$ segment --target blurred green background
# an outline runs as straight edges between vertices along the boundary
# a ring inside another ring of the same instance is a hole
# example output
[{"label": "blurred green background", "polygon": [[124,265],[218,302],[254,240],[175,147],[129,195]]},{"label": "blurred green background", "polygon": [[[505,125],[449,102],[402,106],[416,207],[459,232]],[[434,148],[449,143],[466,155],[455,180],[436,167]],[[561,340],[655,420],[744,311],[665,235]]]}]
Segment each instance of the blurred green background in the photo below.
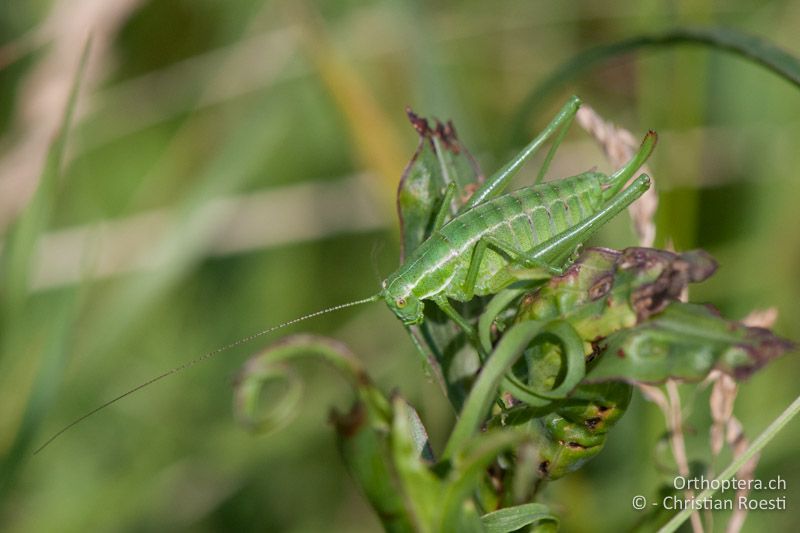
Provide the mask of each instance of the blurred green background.
[{"label": "blurred green background", "polygon": [[[88,35],[93,39],[54,199],[41,210],[46,230],[36,243],[24,285],[5,293],[0,344],[0,528],[5,531],[377,531],[380,526],[339,462],[327,416],[331,405],[346,409],[352,396],[338,376],[313,363],[301,369],[308,386],[306,407],[294,423],[276,436],[250,436],[231,417],[231,382],[241,362],[276,337],[240,347],[118,403],[68,432],[35,458],[31,451],[71,419],[158,373],[218,346],[298,315],[371,294],[397,263],[399,240],[392,195],[418,139],[403,115],[406,104],[424,115],[453,119],[463,140],[490,173],[543,125],[572,92],[637,136],[655,128],[661,137],[651,165],[659,195],[658,244],[707,248],[722,264],[714,278],[692,291],[692,300],[713,302],[731,319],[774,305],[780,313],[774,329],[786,338],[800,339],[800,171],[800,91],[777,76],[737,57],[686,45],[614,57],[563,85],[516,129],[525,97],[562,63],[589,47],[681,25],[725,25],[768,38],[789,52],[800,53],[800,3],[790,1],[556,2],[520,0],[501,2],[292,2],[181,0],[14,0],[0,4],[0,236],[31,199]],[[606,450],[583,470],[549,486],[544,497],[562,517],[564,531],[619,531],[637,522],[632,496],[654,496],[658,485],[670,479],[670,461],[659,443],[665,427],[659,410],[636,395],[630,411],[609,438]],[[453,420],[451,409],[424,371],[398,320],[377,304],[336,313],[281,332],[308,331],[335,336],[351,346],[386,392],[396,387],[418,408],[439,450]],[[795,397],[800,369],[795,353],[774,363],[743,386],[735,409],[750,437],[756,435]],[[796,452],[800,429],[794,422],[764,451],[756,477],[787,479],[788,512],[750,512],[744,531],[792,531],[800,504],[800,466]],[[592,139],[576,125],[557,155],[551,176],[610,166]],[[708,460],[708,393],[686,388],[689,459]],[[627,217],[620,217],[592,241],[610,246],[636,245]],[[723,530],[725,514],[715,514],[716,530]],[[535,175],[530,166],[517,184]]]}]

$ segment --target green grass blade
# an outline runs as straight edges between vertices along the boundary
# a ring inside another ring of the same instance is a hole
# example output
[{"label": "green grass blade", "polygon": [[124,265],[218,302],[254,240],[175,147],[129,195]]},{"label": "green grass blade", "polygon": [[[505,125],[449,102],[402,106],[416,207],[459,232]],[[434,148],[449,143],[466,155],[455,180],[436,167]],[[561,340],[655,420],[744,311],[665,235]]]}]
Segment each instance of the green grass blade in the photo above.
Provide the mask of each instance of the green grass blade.
[{"label": "green grass blade", "polygon": [[[748,461],[757,453],[761,451],[791,420],[800,410],[800,395],[753,441],[751,445],[724,470],[716,479],[716,483],[710,483],[711,487],[720,486],[721,482],[729,479]],[[677,514],[659,530],[659,533],[669,533],[677,530],[693,511],[690,505],[686,508]],[[709,487],[694,498],[700,500],[709,499],[717,490]]]},{"label": "green grass blade", "polygon": [[766,68],[791,83],[800,87],[800,60],[791,54],[758,37],[732,29],[720,27],[716,28],[678,28],[659,34],[637,36],[614,43],[593,47],[577,55],[559,67],[533,89],[523,101],[518,110],[515,126],[511,130],[516,140],[525,137],[525,129],[531,118],[540,108],[543,102],[558,88],[596,65],[614,57],[643,48],[658,48],[685,45],[699,45],[735,55]]},{"label": "green grass blade", "polygon": [[0,502],[5,499],[6,491],[10,489],[22,465],[29,456],[28,452],[32,445],[42,421],[54,402],[61,382],[74,331],[75,318],[82,302],[83,289],[77,289],[64,297],[52,314],[53,329],[47,334],[47,343],[42,353],[40,367],[25,406],[25,410],[13,441],[0,462]]},{"label": "green grass blade", "polygon": [[[90,38],[84,46],[71,86],[68,98],[58,130],[48,150],[36,192],[14,225],[8,237],[2,259],[2,270],[0,274],[0,293],[2,297],[2,328],[4,341],[10,331],[16,330],[15,321],[27,300],[29,277],[38,239],[47,227],[56,200],[58,181],[61,174],[65,148],[77,101],[81,82],[84,76],[91,43]],[[81,287],[64,295],[51,310],[50,328],[46,330],[39,369],[27,400],[22,418],[11,443],[0,461],[0,502],[11,486],[24,461],[38,429],[54,400],[60,383],[74,330],[74,324],[84,293]],[[3,356],[9,355],[8,349],[13,343],[3,346]]]},{"label": "green grass blade", "polygon": [[11,229],[6,240],[0,273],[0,288],[5,316],[10,316],[22,304],[29,290],[29,279],[37,241],[48,225],[56,199],[59,179],[63,162],[66,143],[76,106],[81,82],[84,76],[91,43],[90,38],[84,46],[60,124],[54,138],[49,147],[36,192]]}]

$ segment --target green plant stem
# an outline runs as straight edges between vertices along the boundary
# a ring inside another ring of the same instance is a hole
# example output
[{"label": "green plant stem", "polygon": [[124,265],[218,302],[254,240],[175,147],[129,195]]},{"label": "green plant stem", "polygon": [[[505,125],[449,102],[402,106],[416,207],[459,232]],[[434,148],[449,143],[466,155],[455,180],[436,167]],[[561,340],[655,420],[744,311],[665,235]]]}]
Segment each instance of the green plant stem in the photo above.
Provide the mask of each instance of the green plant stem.
[{"label": "green plant stem", "polygon": [[679,27],[662,33],[637,36],[613,43],[598,46],[585,50],[560,66],[533,89],[518,108],[515,123],[511,130],[514,139],[525,137],[526,125],[548,96],[556,90],[592,67],[608,59],[643,48],[657,48],[684,45],[698,45],[729,53],[766,68],[796,86],[800,86],[800,61],[785,51],[758,37],[729,28]]},{"label": "green plant stem", "polygon": [[[800,410],[800,395],[790,404],[753,442],[746,451],[734,460],[716,479],[720,483],[730,478],[749,460],[769,443],[788,423]],[[680,525],[692,514],[693,510],[690,506],[678,513],[666,524],[657,533],[670,533],[677,530]],[[717,489],[709,488],[699,494],[695,499],[702,500],[709,498],[715,493]]]}]

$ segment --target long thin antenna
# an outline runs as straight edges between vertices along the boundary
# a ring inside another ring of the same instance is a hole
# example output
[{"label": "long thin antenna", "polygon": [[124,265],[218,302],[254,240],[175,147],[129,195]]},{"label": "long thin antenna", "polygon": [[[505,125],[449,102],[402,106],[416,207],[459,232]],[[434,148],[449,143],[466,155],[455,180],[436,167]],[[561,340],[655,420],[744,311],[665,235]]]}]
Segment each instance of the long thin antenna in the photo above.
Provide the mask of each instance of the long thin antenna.
[{"label": "long thin antenna", "polygon": [[341,304],[305,315],[247,336],[229,344],[209,352],[160,374],[106,402],[69,423],[53,435],[32,453],[34,455],[38,454],[62,434],[89,417],[106,408],[120,400],[167,377],[207,360],[223,352],[285,327],[328,313],[355,306],[378,301],[381,297],[381,293],[366,298]]}]

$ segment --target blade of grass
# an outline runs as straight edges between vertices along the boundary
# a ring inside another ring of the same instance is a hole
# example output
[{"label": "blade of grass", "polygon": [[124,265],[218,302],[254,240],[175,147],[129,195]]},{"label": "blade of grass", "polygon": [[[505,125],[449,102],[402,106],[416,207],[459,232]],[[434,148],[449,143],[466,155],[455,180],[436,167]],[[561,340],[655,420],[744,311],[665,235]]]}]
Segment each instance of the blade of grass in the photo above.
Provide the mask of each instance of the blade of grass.
[{"label": "blade of grass", "polygon": [[61,299],[52,314],[52,329],[48,332],[46,345],[41,356],[40,367],[26,404],[24,413],[11,445],[0,463],[0,502],[5,500],[6,494],[13,484],[15,478],[26,459],[30,456],[29,451],[42,421],[52,405],[61,382],[74,331],[74,323],[83,300],[82,296],[86,294],[86,285],[72,290]]},{"label": "blade of grass", "polygon": [[548,97],[554,93],[556,89],[598,64],[614,57],[643,48],[657,48],[684,45],[699,45],[735,55],[764,67],[791,83],[800,87],[800,60],[791,54],[758,37],[728,28],[687,28],[678,28],[659,34],[637,36],[614,43],[593,47],[579,54],[560,66],[532,90],[519,106],[514,127],[511,129],[514,140],[526,137],[526,126]]},{"label": "blade of grass", "polygon": [[[91,46],[91,37],[85,43],[73,80],[61,123],[46,155],[46,159],[37,190],[33,198],[12,229],[3,255],[4,267],[0,284],[4,298],[2,327],[4,333],[13,329],[17,313],[26,303],[29,287],[29,274],[37,241],[47,226],[56,200],[58,180],[61,174],[64,150]],[[0,463],[0,501],[2,501],[23,463],[38,428],[53,402],[62,377],[74,324],[84,291],[82,287],[65,294],[52,311],[51,328],[47,335],[38,373],[28,398],[23,416],[12,443]],[[2,356],[10,355],[4,350]]]}]

